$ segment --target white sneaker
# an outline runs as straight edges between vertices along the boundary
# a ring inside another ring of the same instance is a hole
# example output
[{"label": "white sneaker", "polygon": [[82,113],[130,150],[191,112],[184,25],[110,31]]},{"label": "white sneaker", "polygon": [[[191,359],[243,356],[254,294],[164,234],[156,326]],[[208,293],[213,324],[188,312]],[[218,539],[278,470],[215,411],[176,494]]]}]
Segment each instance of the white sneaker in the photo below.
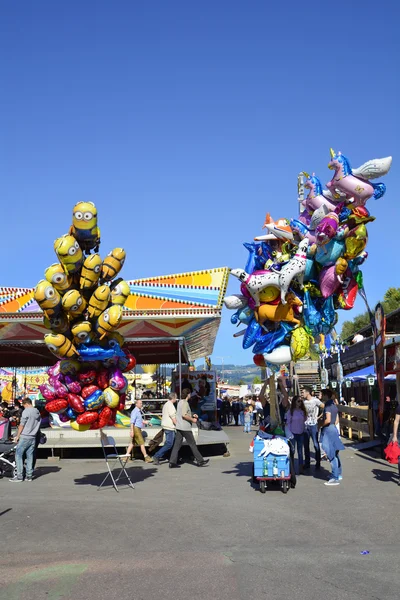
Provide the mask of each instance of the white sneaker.
[{"label": "white sneaker", "polygon": [[339,485],[339,480],[332,478],[329,481],[325,482],[323,483],[328,486]]}]

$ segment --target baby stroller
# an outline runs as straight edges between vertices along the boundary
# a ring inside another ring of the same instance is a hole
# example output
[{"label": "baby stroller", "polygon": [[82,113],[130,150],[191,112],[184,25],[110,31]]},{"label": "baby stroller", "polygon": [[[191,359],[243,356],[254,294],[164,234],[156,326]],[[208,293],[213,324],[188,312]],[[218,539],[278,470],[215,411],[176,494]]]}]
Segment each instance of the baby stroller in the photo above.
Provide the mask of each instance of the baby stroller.
[{"label": "baby stroller", "polygon": [[2,417],[0,417],[0,477],[6,476],[15,477],[17,472],[15,458],[15,454],[16,444],[10,440],[11,434],[11,424],[9,420]]}]

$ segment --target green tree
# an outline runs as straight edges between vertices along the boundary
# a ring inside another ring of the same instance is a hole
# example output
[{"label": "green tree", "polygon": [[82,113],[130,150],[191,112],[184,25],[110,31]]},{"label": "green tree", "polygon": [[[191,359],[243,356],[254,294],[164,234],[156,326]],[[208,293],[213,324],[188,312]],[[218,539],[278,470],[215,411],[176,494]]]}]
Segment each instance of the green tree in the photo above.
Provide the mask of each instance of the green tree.
[{"label": "green tree", "polygon": [[253,380],[253,384],[261,384],[262,382],[261,378],[259,376],[255,376]]},{"label": "green tree", "polygon": [[356,316],[353,321],[344,321],[341,332],[341,338],[344,340],[350,337],[355,335],[359,330],[366,326],[370,324],[370,317],[368,311],[360,315]]},{"label": "green tree", "polygon": [[245,385],[245,381],[242,379],[240,379],[238,383],[238,385]]},{"label": "green tree", "polygon": [[382,303],[384,308],[385,313],[387,314],[399,308],[400,308],[400,288],[389,288],[385,293],[384,298]]}]

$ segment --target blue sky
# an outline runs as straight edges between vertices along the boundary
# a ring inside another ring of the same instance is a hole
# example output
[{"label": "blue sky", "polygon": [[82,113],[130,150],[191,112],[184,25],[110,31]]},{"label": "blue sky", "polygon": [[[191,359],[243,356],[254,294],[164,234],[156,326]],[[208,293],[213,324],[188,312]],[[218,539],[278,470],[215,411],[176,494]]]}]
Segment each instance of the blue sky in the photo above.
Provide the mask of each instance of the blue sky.
[{"label": "blue sky", "polygon": [[[244,267],[247,252],[241,244],[259,234],[267,211],[275,218],[297,215],[296,181],[299,170],[315,171],[325,183],[333,175],[327,168],[330,145],[350,158],[353,167],[375,157],[394,155],[392,171],[384,180],[388,189],[383,199],[367,203],[376,221],[369,225],[369,257],[364,269],[365,284],[371,304],[381,298],[387,287],[400,285],[397,263],[400,215],[399,204],[400,179],[397,164],[399,153],[399,2],[356,0],[338,5],[317,1],[294,2],[192,1],[112,2],[97,0],[58,2],[38,0],[2,3],[0,10],[0,195],[3,211],[0,242],[2,255],[1,286],[34,286],[48,264],[54,263],[53,240],[67,231],[76,200],[93,200],[98,207],[103,253],[121,244],[129,253],[123,275],[132,278],[223,266]],[[251,363],[252,353],[242,350],[226,310],[213,355],[227,357],[224,362]],[[231,279],[229,293],[238,291],[237,280]],[[358,299],[353,315],[365,309]]]}]

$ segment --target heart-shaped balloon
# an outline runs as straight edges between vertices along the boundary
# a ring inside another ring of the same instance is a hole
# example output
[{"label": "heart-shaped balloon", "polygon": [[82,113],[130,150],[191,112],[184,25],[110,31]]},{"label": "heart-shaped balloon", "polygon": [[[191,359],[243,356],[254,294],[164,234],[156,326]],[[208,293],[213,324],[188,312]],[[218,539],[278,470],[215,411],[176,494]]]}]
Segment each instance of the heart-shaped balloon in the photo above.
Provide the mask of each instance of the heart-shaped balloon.
[{"label": "heart-shaped balloon", "polygon": [[43,384],[39,386],[39,390],[43,397],[47,400],[52,400],[56,399],[57,396],[55,391],[53,387],[48,384]]},{"label": "heart-shaped balloon", "polygon": [[49,413],[54,413],[59,414],[63,412],[67,409],[68,405],[68,401],[65,399],[61,398],[57,398],[46,403],[45,408]]},{"label": "heart-shaped balloon", "polygon": [[78,395],[77,394],[69,393],[67,397],[69,405],[74,411],[78,413],[82,413],[86,411],[85,410],[82,398]]}]

